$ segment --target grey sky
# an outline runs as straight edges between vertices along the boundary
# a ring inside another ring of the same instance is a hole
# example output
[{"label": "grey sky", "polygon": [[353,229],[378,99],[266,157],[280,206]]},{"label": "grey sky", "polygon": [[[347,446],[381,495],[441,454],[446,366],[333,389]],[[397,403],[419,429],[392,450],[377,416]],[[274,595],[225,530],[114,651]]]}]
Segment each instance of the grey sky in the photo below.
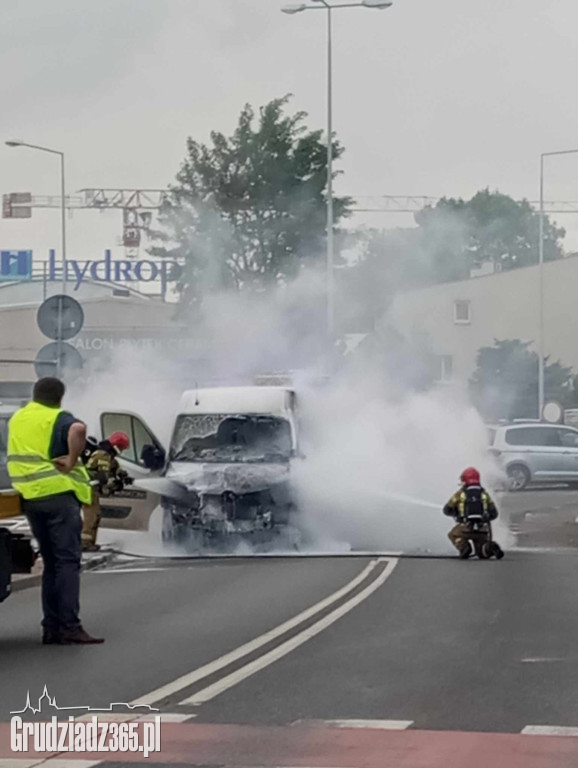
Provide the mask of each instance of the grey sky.
[{"label": "grey sky", "polygon": [[[312,128],[325,125],[325,44],[324,13],[317,11],[289,17],[280,13],[281,0],[21,0],[0,8],[0,139],[16,137],[66,150],[70,190],[92,186],[163,187],[172,180],[183,157],[186,135],[205,140],[212,128],[229,132],[243,103],[261,104],[288,91],[295,95],[293,107],[308,110]],[[574,0],[483,0],[396,0],[393,8],[382,12],[363,8],[335,13],[335,130],[347,149],[339,189],[355,195],[403,194],[470,195],[486,185],[516,196],[537,197],[539,152],[578,147],[578,102],[575,97],[577,5]],[[55,158],[2,147],[0,151],[0,192],[29,190],[39,195],[58,192]],[[59,244],[57,212],[37,213],[30,222],[0,222],[0,246],[43,249]],[[96,256],[121,230],[118,216],[89,213],[74,217],[70,227],[71,247]],[[550,160],[548,167],[547,198],[578,199],[578,156]],[[385,226],[401,222],[385,215],[364,220]],[[558,222],[578,230],[578,218],[565,217]]]}]

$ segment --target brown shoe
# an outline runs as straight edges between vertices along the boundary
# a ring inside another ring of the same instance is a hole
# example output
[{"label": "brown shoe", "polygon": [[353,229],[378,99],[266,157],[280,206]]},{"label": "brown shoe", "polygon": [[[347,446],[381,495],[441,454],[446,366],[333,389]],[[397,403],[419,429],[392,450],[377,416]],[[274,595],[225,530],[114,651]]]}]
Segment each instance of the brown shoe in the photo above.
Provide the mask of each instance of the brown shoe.
[{"label": "brown shoe", "polygon": [[101,644],[105,642],[104,638],[96,638],[90,635],[81,627],[77,630],[73,632],[61,632],[60,637],[59,644],[63,645],[82,644]]},{"label": "brown shoe", "polygon": [[51,631],[44,630],[42,638],[42,644],[45,645],[60,644],[60,633]]}]

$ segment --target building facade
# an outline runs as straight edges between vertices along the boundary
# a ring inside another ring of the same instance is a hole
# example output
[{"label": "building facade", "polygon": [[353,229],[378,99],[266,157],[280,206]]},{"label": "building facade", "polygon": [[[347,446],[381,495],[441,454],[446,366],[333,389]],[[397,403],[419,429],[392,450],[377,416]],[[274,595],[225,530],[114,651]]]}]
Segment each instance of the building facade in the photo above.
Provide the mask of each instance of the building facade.
[{"label": "building facade", "polygon": [[[467,382],[476,367],[476,354],[481,347],[492,346],[495,340],[519,340],[532,343],[537,352],[540,322],[540,270],[537,265],[433,286],[401,294],[396,297],[382,323],[395,327],[408,340],[427,345],[435,356],[438,381]],[[543,265],[543,333],[545,354],[578,372],[578,257],[569,257]]]},{"label": "building facade", "polygon": [[[114,351],[126,349],[168,349],[188,344],[188,334],[175,318],[176,305],[142,294],[137,291],[123,289],[119,286],[101,281],[84,281],[78,290],[68,291],[82,306],[84,313],[84,324],[79,334],[68,342],[80,353],[87,367],[104,366]],[[2,389],[7,392],[18,391],[13,385],[34,382],[37,377],[33,363],[40,349],[51,341],[40,332],[36,319],[38,309],[47,294],[46,285],[39,281],[0,284],[0,395],[2,401]],[[61,284],[49,283],[48,296],[61,293]]]}]

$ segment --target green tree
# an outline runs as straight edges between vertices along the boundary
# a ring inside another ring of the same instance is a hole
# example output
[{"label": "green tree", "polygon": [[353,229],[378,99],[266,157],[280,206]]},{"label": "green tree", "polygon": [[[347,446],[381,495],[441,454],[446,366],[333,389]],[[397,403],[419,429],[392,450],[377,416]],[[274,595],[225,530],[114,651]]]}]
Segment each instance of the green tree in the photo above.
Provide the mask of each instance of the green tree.
[{"label": "green tree", "polygon": [[[486,189],[478,192],[470,201],[443,197],[435,207],[426,207],[415,216],[417,227],[386,230],[371,229],[358,232],[358,259],[348,270],[342,270],[341,281],[346,287],[350,305],[367,331],[383,314],[395,293],[437,283],[468,279],[474,266],[491,261],[501,269],[511,269],[538,263],[539,216],[527,201],[518,202],[506,195]],[[561,244],[565,231],[557,227],[545,216],[544,237],[544,255],[547,262],[564,256]]]},{"label": "green tree", "polygon": [[[526,200],[518,201],[497,191],[491,192],[487,189],[480,191],[467,202],[462,199],[442,198],[435,207],[427,206],[415,216],[416,221],[426,238],[432,242],[432,256],[444,279],[467,277],[472,266],[490,261],[505,270],[538,263],[539,233],[539,215]],[[555,226],[546,215],[544,227],[544,259],[549,261],[564,257],[560,241],[565,236],[565,229]]]},{"label": "green tree", "polygon": [[[538,414],[538,355],[530,349],[531,343],[518,340],[495,340],[493,347],[483,347],[478,350],[476,369],[470,381],[470,390],[473,402],[483,416],[489,420],[524,418],[536,418]],[[559,362],[550,363],[546,360],[544,382],[546,400],[555,400],[565,407],[573,407],[577,404],[576,380],[571,367],[565,366]]]},{"label": "green tree", "polygon": [[[188,138],[186,157],[160,215],[161,231],[155,233],[158,243],[151,251],[155,255],[175,258],[185,263],[179,285],[184,303],[189,304],[200,300],[205,290],[217,288],[258,289],[296,277],[303,264],[312,262],[324,253],[326,229],[327,154],[321,131],[309,131],[304,124],[306,113],[287,114],[285,109],[289,100],[288,96],[271,101],[257,113],[247,104],[241,112],[236,129],[230,137],[213,131],[209,146]],[[351,200],[345,197],[335,199],[335,222],[347,215]],[[337,160],[344,151],[339,143],[334,140],[334,155]]]}]

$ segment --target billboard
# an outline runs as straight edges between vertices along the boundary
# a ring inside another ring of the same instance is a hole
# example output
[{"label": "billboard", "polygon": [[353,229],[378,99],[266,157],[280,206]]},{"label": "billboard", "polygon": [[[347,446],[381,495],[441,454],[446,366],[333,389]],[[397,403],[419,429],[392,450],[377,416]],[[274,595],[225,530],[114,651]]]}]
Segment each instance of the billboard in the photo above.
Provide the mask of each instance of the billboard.
[{"label": "billboard", "polygon": [[32,279],[32,250],[13,251],[7,250],[5,251],[0,251],[0,282],[30,280]]}]

